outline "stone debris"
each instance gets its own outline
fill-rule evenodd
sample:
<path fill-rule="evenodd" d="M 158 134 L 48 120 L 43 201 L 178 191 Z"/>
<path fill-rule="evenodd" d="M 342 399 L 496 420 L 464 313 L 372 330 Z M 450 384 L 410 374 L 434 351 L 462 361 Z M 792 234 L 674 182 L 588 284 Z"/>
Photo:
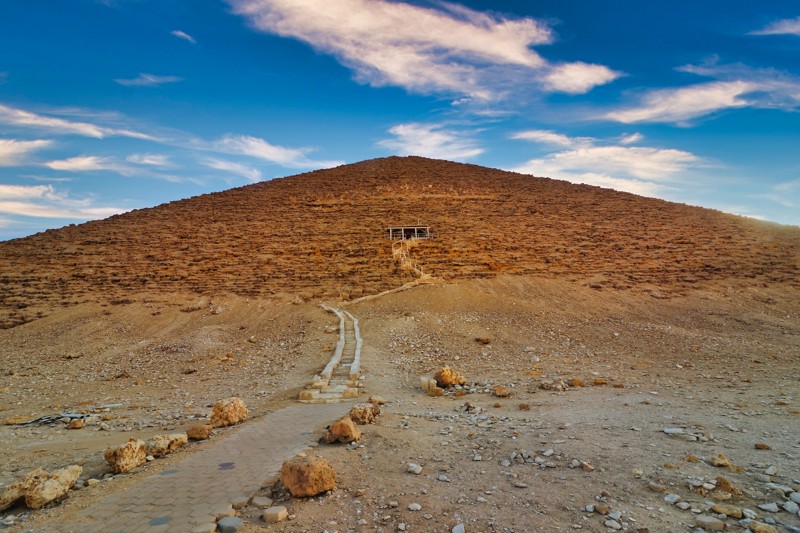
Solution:
<path fill-rule="evenodd" d="M 780 510 L 777 503 L 771 502 L 770 503 L 760 504 L 758 506 L 759 509 L 772 513 L 778 513 Z"/>
<path fill-rule="evenodd" d="M 707 531 L 723 531 L 726 527 L 726 523 L 723 521 L 711 516 L 705 515 L 700 515 L 695 518 L 695 525 Z"/>
<path fill-rule="evenodd" d="M 507 387 L 502 385 L 499 385 L 493 388 L 493 393 L 496 397 L 503 398 L 507 398 L 512 395 L 512 391 Z"/>
<path fill-rule="evenodd" d="M 772 525 L 766 524 L 762 522 L 752 521 L 749 525 L 749 530 L 753 533 L 780 533 L 778 528 Z"/>
<path fill-rule="evenodd" d="M 366 404 L 357 404 L 352 407 L 349 413 L 349 417 L 357 424 L 362 425 L 372 424 L 376 418 L 380 415 L 381 411 L 378 404 L 370 403 Z"/>
<path fill-rule="evenodd" d="M 411 511 L 419 511 L 423 508 L 422 507 L 419 503 L 412 503 L 408 505 L 408 509 Z"/>
<path fill-rule="evenodd" d="M 451 533 L 465 533 L 465 528 L 464 524 L 458 524 L 452 528 Z"/>
<path fill-rule="evenodd" d="M 219 401 L 214 404 L 210 421 L 212 426 L 215 428 L 229 426 L 237 424 L 245 420 L 248 415 L 248 410 L 241 398 L 233 397 Z"/>
<path fill-rule="evenodd" d="M 466 382 L 465 378 L 459 373 L 449 367 L 442 367 L 435 373 L 434 378 L 438 386 L 444 389 L 449 387 L 458 385 L 460 386 L 465 384 Z"/>
<path fill-rule="evenodd" d="M 283 521 L 288 519 L 289 516 L 287 508 L 283 506 L 276 506 L 265 509 L 262 514 L 262 518 L 265 522 L 270 523 L 274 523 Z"/>
<path fill-rule="evenodd" d="M 146 451 L 148 455 L 156 458 L 165 456 L 185 445 L 188 444 L 188 439 L 187 434 L 179 433 L 178 434 L 158 435 L 149 440 L 146 445 Z"/>
<path fill-rule="evenodd" d="M 272 498 L 267 497 L 263 496 L 256 496 L 251 501 L 252 505 L 262 508 L 267 508 L 272 507 L 274 502 Z"/>
<path fill-rule="evenodd" d="M 326 444 L 341 443 L 348 444 L 360 440 L 362 435 L 361 431 L 349 416 L 345 416 L 327 428 L 324 434 L 320 439 L 320 442 Z"/>
<path fill-rule="evenodd" d="M 66 426 L 66 429 L 72 430 L 81 429 L 84 427 L 84 419 L 82 418 L 76 418 L 69 421 Z"/>
<path fill-rule="evenodd" d="M 420 376 L 420 386 L 422 390 L 426 392 L 430 392 L 434 388 L 438 388 L 438 386 L 435 379 L 429 376 Z"/>
<path fill-rule="evenodd" d="M 709 459 L 709 463 L 713 466 L 718 467 L 731 467 L 731 462 L 729 458 L 723 454 L 719 454 L 715 455 Z"/>
<path fill-rule="evenodd" d="M 114 473 L 126 473 L 146 463 L 147 459 L 146 445 L 144 441 L 134 438 L 130 438 L 128 442 L 122 445 L 115 447 L 106 449 L 104 453 L 105 459 Z"/>
<path fill-rule="evenodd" d="M 419 465 L 414 463 L 408 463 L 407 467 L 407 471 L 412 474 L 417 475 L 421 474 L 423 468 Z"/>
<path fill-rule="evenodd" d="M 0 511 L 3 511 L 22 500 L 24 500 L 26 506 L 32 509 L 38 509 L 52 502 L 59 501 L 67 496 L 70 489 L 74 487 L 82 471 L 82 466 L 72 465 L 65 468 L 56 470 L 51 473 L 39 468 L 30 472 L 18 481 L 6 487 L 0 495 Z"/>
<path fill-rule="evenodd" d="M 548 380 L 540 383 L 539 388 L 543 390 L 550 391 L 563 392 L 569 390 L 569 385 L 562 380 Z"/>
<path fill-rule="evenodd" d="M 368 403 L 374 404 L 379 406 L 384 405 L 388 402 L 385 399 L 380 396 L 376 395 L 370 395 L 368 399 Z"/>
<path fill-rule="evenodd" d="M 325 458 L 314 455 L 299 455 L 283 463 L 281 470 L 281 480 L 293 497 L 307 497 L 314 496 L 333 489 L 336 483 L 336 473 Z"/>
<path fill-rule="evenodd" d="M 244 524 L 243 520 L 238 517 L 233 516 L 231 517 L 223 517 L 217 522 L 217 526 L 220 532 L 221 533 L 234 533 L 241 528 Z"/>
<path fill-rule="evenodd" d="M 189 428 L 186 433 L 188 439 L 193 440 L 204 440 L 208 439 L 211 435 L 213 431 L 214 426 L 210 424 L 198 424 Z"/>
<path fill-rule="evenodd" d="M 732 505 L 726 504 L 716 504 L 710 509 L 715 513 L 719 514 L 723 514 L 729 517 L 739 519 L 743 517 L 743 512 L 741 508 Z"/>

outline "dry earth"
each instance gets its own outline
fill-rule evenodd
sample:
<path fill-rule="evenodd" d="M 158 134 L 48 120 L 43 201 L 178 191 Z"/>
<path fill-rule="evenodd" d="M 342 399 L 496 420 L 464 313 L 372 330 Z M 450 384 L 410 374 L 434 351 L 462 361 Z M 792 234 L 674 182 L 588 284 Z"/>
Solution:
<path fill-rule="evenodd" d="M 731 502 L 789 525 L 800 526 L 799 517 L 757 510 L 757 504 L 782 500 L 767 485 L 764 473 L 772 464 L 778 469 L 770 481 L 797 486 L 800 470 L 798 355 L 800 351 L 800 296 L 795 289 L 744 283 L 710 286 L 666 300 L 631 291 L 590 289 L 568 282 L 507 276 L 496 279 L 424 286 L 347 307 L 362 321 L 365 343 L 366 394 L 377 393 L 390 400 L 377 424 L 366 428 L 360 447 L 324 446 L 319 449 L 338 471 L 338 489 L 323 497 L 286 502 L 295 520 L 267 528 L 254 508 L 243 509 L 248 531 L 396 531 L 402 522 L 408 531 L 446 531 L 461 522 L 471 531 L 606 531 L 605 516 L 580 510 L 587 505 L 607 503 L 626 530 L 689 531 L 695 517 L 663 500 L 671 492 L 701 510 L 715 502 L 720 490 L 703 495 L 691 491 L 690 480 L 709 481 L 722 475 L 744 493 Z M 207 303 L 171 295 L 157 302 L 144 298 L 116 306 L 83 305 L 3 333 L 3 374 L 4 416 L 29 416 L 123 404 L 109 409 L 108 431 L 93 426 L 70 432 L 60 425 L 37 427 L 3 426 L 0 447 L 3 483 L 36 466 L 55 467 L 78 461 L 88 470 L 84 477 L 103 475 L 102 450 L 106 445 L 190 425 L 194 418 L 208 416 L 210 402 L 236 393 L 259 414 L 281 407 L 324 364 L 335 339 L 328 331 L 332 317 L 313 305 L 229 298 Z M 77 491 L 62 506 L 30 515 L 17 529 L 47 531 L 47 526 L 77 516 L 94 500 L 191 453 L 191 449 L 150 464 L 145 471 Z M 419 377 L 447 363 L 465 374 L 474 393 L 430 399 L 418 387 Z M 538 384 L 553 379 L 580 379 L 588 385 L 561 392 L 542 391 Z M 500 464 L 523 449 L 546 464 Z M 703 438 L 693 443 L 662 432 L 666 428 L 682 428 Z M 714 468 L 706 461 L 721 452 L 739 469 Z M 496 385 L 508 386 L 514 394 L 505 400 L 486 392 Z M 405 472 L 409 461 L 424 467 L 419 477 Z M 592 465 L 593 472 L 571 466 L 573 459 Z M 649 489 L 650 482 L 663 486 L 666 494 Z M 768 443 L 770 450 L 755 450 L 755 443 Z M 409 511 L 411 502 L 421 504 L 421 511 Z M 595 379 L 607 379 L 608 385 L 592 385 Z M 465 413 L 467 401 L 478 409 Z"/>

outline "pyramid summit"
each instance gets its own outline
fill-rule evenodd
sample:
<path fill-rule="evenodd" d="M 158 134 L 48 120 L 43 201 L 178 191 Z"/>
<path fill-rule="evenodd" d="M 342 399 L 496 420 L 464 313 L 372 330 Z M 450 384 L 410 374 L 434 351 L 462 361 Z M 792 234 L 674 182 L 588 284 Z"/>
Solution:
<path fill-rule="evenodd" d="M 178 201 L 0 244 L 0 293 L 4 300 L 2 323 L 7 328 L 47 314 L 55 307 L 87 301 L 114 301 L 147 291 L 183 291 L 200 294 L 227 293 L 260 298 L 283 294 L 311 298 L 355 298 L 395 288 L 414 280 L 418 273 L 398 263 L 387 227 L 422 225 L 429 228 L 436 238 L 417 240 L 409 254 L 427 275 L 447 281 L 511 274 L 571 280 L 598 288 L 632 288 L 662 293 L 731 278 L 799 285 L 800 229 L 756 221 L 705 209 L 589 186 L 458 163 L 414 157 L 389 157 L 306 173 Z"/>

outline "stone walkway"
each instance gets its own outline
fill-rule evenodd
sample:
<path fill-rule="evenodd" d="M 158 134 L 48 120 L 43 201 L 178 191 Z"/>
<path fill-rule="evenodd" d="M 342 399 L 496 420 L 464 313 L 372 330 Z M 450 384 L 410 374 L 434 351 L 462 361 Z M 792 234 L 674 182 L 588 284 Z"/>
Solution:
<path fill-rule="evenodd" d="M 108 496 L 83 511 L 84 518 L 81 522 L 61 525 L 56 531 L 60 533 L 127 533 L 187 533 L 196 526 L 213 523 L 216 510 L 221 506 L 225 508 L 238 499 L 250 496 L 259 490 L 264 482 L 276 476 L 283 462 L 316 442 L 317 431 L 346 414 L 351 406 L 347 404 L 325 404 L 321 405 L 296 405 L 284 408 L 257 420 L 248 421 L 232 435 L 218 438 L 205 449 L 194 453 L 170 469 L 162 471 Z"/>

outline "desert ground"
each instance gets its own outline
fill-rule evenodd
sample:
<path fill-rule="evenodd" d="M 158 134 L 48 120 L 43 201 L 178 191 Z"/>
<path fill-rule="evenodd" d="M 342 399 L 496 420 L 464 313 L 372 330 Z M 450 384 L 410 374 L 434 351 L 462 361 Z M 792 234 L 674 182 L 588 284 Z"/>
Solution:
<path fill-rule="evenodd" d="M 15 516 L 8 532 L 47 531 L 79 517 L 104 495 L 134 484 L 239 429 L 216 430 L 210 441 L 190 445 L 131 474 L 110 476 L 102 451 L 127 439 L 184 429 L 208 417 L 213 401 L 239 395 L 251 410 L 250 422 L 289 404 L 328 360 L 335 344 L 334 316 L 319 307 L 323 300 L 348 310 L 360 320 L 364 340 L 362 401 L 374 393 L 388 400 L 375 424 L 362 427 L 364 435 L 356 445 L 320 445 L 317 450 L 337 471 L 336 489 L 313 499 L 287 498 L 290 520 L 270 525 L 261 521 L 260 510 L 250 505 L 239 510 L 246 532 L 447 531 L 462 523 L 466 532 L 633 531 L 668 532 L 695 531 L 697 516 L 720 516 L 709 509 L 719 502 L 750 510 L 780 531 L 800 531 L 800 516 L 781 509 L 774 513 L 757 507 L 768 503 L 786 504 L 790 490 L 800 491 L 800 293 L 794 285 L 754 279 L 716 280 L 676 293 L 602 286 L 579 280 L 502 276 L 426 285 L 353 304 L 291 295 L 210 297 L 187 292 L 131 292 L 124 301 L 79 303 L 0 333 L 0 416 L 11 421 L 68 412 L 97 414 L 82 430 L 67 430 L 63 423 L 0 426 L 0 484 L 7 485 L 29 470 L 79 464 L 85 469 L 80 479 L 110 478 L 73 492 L 60 505 L 32 512 L 16 506 L 0 516 Z M 429 376 L 445 365 L 465 375 L 464 390 L 430 398 L 419 388 L 420 376 Z M 284 493 L 267 481 L 260 494 L 280 499 Z M 728 531 L 746 531 L 746 522 L 726 518 Z M 499 384 L 513 392 L 508 398 L 493 394 Z M 730 466 L 713 466 L 719 453 L 729 458 Z M 419 476 L 407 472 L 408 462 L 422 466 Z"/>

